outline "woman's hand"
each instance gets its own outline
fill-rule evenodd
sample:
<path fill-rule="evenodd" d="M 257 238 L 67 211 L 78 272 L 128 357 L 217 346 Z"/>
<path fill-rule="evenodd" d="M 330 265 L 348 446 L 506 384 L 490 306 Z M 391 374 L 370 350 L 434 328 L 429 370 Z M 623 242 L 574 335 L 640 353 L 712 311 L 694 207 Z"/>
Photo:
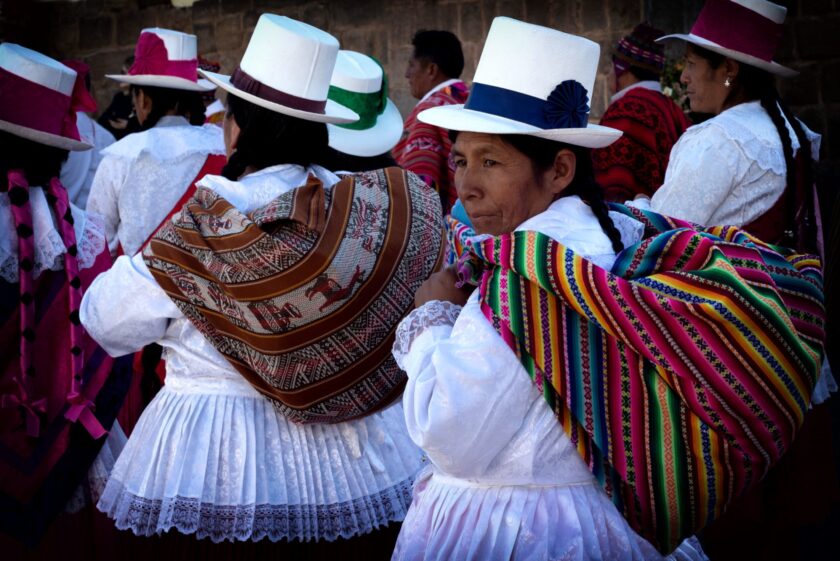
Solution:
<path fill-rule="evenodd" d="M 457 288 L 456 283 L 458 279 L 454 268 L 450 267 L 434 273 L 419 287 L 415 296 L 415 306 L 419 307 L 428 302 L 433 300 L 448 301 L 463 306 L 466 302 L 475 287 L 466 284 L 463 288 Z"/>

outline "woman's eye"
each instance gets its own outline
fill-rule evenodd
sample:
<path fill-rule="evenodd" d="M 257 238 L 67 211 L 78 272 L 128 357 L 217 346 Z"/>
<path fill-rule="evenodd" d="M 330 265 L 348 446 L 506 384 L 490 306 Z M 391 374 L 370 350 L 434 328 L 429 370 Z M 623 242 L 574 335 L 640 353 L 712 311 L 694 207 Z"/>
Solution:
<path fill-rule="evenodd" d="M 466 165 L 466 160 L 462 158 L 456 158 L 454 161 L 454 165 L 457 167 L 465 167 Z"/>
<path fill-rule="evenodd" d="M 491 167 L 495 165 L 496 165 L 497 162 L 493 160 L 489 159 L 485 159 L 483 164 L 485 168 L 486 167 Z"/>

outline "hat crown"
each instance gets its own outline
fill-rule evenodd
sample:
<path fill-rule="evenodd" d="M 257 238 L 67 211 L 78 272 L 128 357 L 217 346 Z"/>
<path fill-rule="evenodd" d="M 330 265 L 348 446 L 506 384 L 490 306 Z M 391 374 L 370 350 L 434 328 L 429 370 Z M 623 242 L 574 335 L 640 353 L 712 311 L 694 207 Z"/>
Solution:
<path fill-rule="evenodd" d="M 195 35 L 185 33 L 173 30 L 161 28 L 146 28 L 141 31 L 141 35 L 144 33 L 150 33 L 155 35 L 160 38 L 163 42 L 167 52 L 167 58 L 171 61 L 191 61 L 197 59 L 197 39 Z"/>
<path fill-rule="evenodd" d="M 69 97 L 72 94 L 77 74 L 74 70 L 49 57 L 38 52 L 13 43 L 1 43 L 0 48 L 0 67 L 9 72 Z"/>
<path fill-rule="evenodd" d="M 768 19 L 777 24 L 782 24 L 786 18 L 787 8 L 783 6 L 764 0 L 731 0 L 733 3 L 738 4 Z"/>
<path fill-rule="evenodd" d="M 242 70 L 260 83 L 281 92 L 309 100 L 322 101 L 326 99 L 339 47 L 337 39 L 331 35 L 310 25 L 286 17 L 273 14 L 263 14 L 257 24 L 240 64 Z"/>
<path fill-rule="evenodd" d="M 599 63 L 600 47 L 593 41 L 556 30 L 504 17 L 498 17 L 493 20 L 475 73 L 474 82 L 512 90 L 541 99 L 547 99 L 557 85 L 570 79 L 579 82 L 591 97 Z"/>
<path fill-rule="evenodd" d="M 383 79 L 383 70 L 376 61 L 367 55 L 355 51 L 339 50 L 334 71 L 331 80 L 331 85 L 350 91 L 358 93 L 375 93 L 381 90 Z"/>

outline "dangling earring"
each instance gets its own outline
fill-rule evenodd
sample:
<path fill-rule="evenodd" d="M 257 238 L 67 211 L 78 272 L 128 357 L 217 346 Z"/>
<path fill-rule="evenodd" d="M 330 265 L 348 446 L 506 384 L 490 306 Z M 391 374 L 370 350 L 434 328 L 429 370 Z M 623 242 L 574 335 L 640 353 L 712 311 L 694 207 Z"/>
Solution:
<path fill-rule="evenodd" d="M 727 88 L 731 87 L 731 78 L 728 76 L 727 76 L 724 83 L 725 87 Z"/>

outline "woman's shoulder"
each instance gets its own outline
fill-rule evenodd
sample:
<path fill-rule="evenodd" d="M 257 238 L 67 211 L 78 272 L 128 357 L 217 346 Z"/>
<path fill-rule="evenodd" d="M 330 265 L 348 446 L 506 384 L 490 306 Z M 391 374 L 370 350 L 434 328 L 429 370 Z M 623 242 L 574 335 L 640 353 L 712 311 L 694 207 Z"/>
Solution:
<path fill-rule="evenodd" d="M 197 126 L 157 127 L 148 130 L 130 134 L 121 139 L 102 151 L 103 156 L 131 160 L 135 160 L 145 156 L 163 162 L 173 162 L 192 155 L 203 154 L 208 155 L 225 153 L 222 131 L 220 127 L 209 125 Z"/>

